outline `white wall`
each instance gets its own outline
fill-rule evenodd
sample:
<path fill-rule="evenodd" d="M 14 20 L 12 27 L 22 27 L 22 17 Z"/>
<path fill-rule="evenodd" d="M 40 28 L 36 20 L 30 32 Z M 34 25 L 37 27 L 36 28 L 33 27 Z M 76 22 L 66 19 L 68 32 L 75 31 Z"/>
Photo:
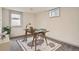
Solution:
<path fill-rule="evenodd" d="M 46 29 L 50 31 L 48 32 L 47 35 L 48 36 L 52 38 L 54 38 L 61 41 L 71 44 L 75 45 L 79 47 L 79 8 L 74 7 L 76 8 L 66 8 L 68 7 L 64 8 L 63 7 L 61 8 L 60 9 L 60 16 L 58 17 L 49 18 L 48 13 L 49 12 L 45 12 L 39 13 L 37 14 L 36 23 L 37 26 L 35 27 L 40 28 L 46 28 Z"/>
<path fill-rule="evenodd" d="M 35 15 L 31 13 L 23 13 L 22 26 L 20 27 L 12 27 L 11 30 L 11 37 L 20 36 L 25 34 L 25 30 L 24 30 L 26 26 L 29 22 L 32 23 L 33 27 L 34 25 Z M 10 18 L 9 20 L 10 16 L 9 18 L 10 14 L 9 16 L 9 10 L 4 8 L 3 9 L 3 27 L 6 26 L 10 26 Z"/>
<path fill-rule="evenodd" d="M 29 13 L 23 13 L 23 20 L 22 27 L 12 27 L 11 36 L 11 37 L 20 36 L 25 34 L 25 30 L 26 26 L 28 23 L 32 23 L 32 26 L 34 26 L 33 20 L 34 21 L 35 20 L 34 17 L 34 15 Z"/>
<path fill-rule="evenodd" d="M 0 34 L 2 31 L 2 8 L 0 6 Z M 1 39 L 1 35 L 0 37 Z"/>
<path fill-rule="evenodd" d="M 3 15 L 2 23 L 3 21 L 3 27 L 8 26 L 10 26 L 10 22 L 9 17 L 10 19 L 9 14 L 9 10 L 7 9 L 2 8 L 3 13 L 2 11 Z"/>

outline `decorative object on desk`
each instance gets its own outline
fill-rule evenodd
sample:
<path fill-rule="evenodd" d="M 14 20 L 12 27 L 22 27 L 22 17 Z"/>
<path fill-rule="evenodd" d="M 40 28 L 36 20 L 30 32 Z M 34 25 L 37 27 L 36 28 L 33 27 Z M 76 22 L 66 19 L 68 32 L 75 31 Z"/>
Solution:
<path fill-rule="evenodd" d="M 38 39 L 37 44 L 36 42 L 37 46 L 37 50 L 36 51 L 55 51 L 62 46 L 61 44 L 51 41 L 53 40 L 47 39 L 48 43 L 48 45 L 46 45 L 45 41 L 41 39 Z M 31 48 L 33 37 L 28 37 L 27 40 L 28 38 L 27 42 L 25 41 L 23 42 L 22 40 L 24 39 L 20 40 L 17 40 L 17 42 L 21 47 L 23 50 L 24 51 L 35 51 L 35 50 L 34 44 L 32 48 Z"/>

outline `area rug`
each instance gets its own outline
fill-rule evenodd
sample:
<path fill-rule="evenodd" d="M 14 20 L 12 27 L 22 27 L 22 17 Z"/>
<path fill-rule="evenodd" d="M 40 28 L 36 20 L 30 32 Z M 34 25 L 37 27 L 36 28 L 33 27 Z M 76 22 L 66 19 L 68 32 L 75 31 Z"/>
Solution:
<path fill-rule="evenodd" d="M 36 51 L 55 51 L 62 46 L 61 44 L 51 41 L 53 40 L 47 39 L 47 41 L 48 45 L 47 45 L 45 40 L 43 39 L 38 39 L 36 45 L 37 43 L 37 49 L 36 47 L 37 50 Z M 25 51 L 35 51 L 35 45 L 34 47 L 32 44 L 33 37 L 29 37 L 28 39 L 27 37 L 27 41 L 23 41 L 23 39 L 19 40 L 17 40 L 17 42 L 24 52 Z M 31 47 L 32 46 L 32 49 Z"/>

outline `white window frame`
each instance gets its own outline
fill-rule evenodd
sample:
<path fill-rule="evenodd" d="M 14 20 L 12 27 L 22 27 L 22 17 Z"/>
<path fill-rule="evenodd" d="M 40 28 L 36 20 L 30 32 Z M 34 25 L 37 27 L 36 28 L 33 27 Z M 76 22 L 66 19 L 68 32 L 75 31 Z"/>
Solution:
<path fill-rule="evenodd" d="M 49 10 L 49 14 L 48 12 L 49 16 L 50 17 L 55 17 L 59 16 L 59 14 L 60 8 L 59 7 Z"/>
<path fill-rule="evenodd" d="M 10 10 L 10 21 L 11 25 L 10 23 L 11 27 L 21 27 L 22 26 L 22 22 L 23 16 L 22 12 L 17 11 L 13 10 Z M 18 25 L 12 26 L 12 14 L 15 14 L 20 16 L 20 25 Z"/>

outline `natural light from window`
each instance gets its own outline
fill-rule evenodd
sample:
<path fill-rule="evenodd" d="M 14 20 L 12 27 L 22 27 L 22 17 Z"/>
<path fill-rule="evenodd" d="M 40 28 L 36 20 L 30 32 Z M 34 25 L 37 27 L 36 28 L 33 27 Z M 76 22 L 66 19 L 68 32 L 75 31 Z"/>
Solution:
<path fill-rule="evenodd" d="M 20 17 L 22 17 L 18 14 L 11 14 L 11 26 L 21 26 L 21 22 Z"/>

